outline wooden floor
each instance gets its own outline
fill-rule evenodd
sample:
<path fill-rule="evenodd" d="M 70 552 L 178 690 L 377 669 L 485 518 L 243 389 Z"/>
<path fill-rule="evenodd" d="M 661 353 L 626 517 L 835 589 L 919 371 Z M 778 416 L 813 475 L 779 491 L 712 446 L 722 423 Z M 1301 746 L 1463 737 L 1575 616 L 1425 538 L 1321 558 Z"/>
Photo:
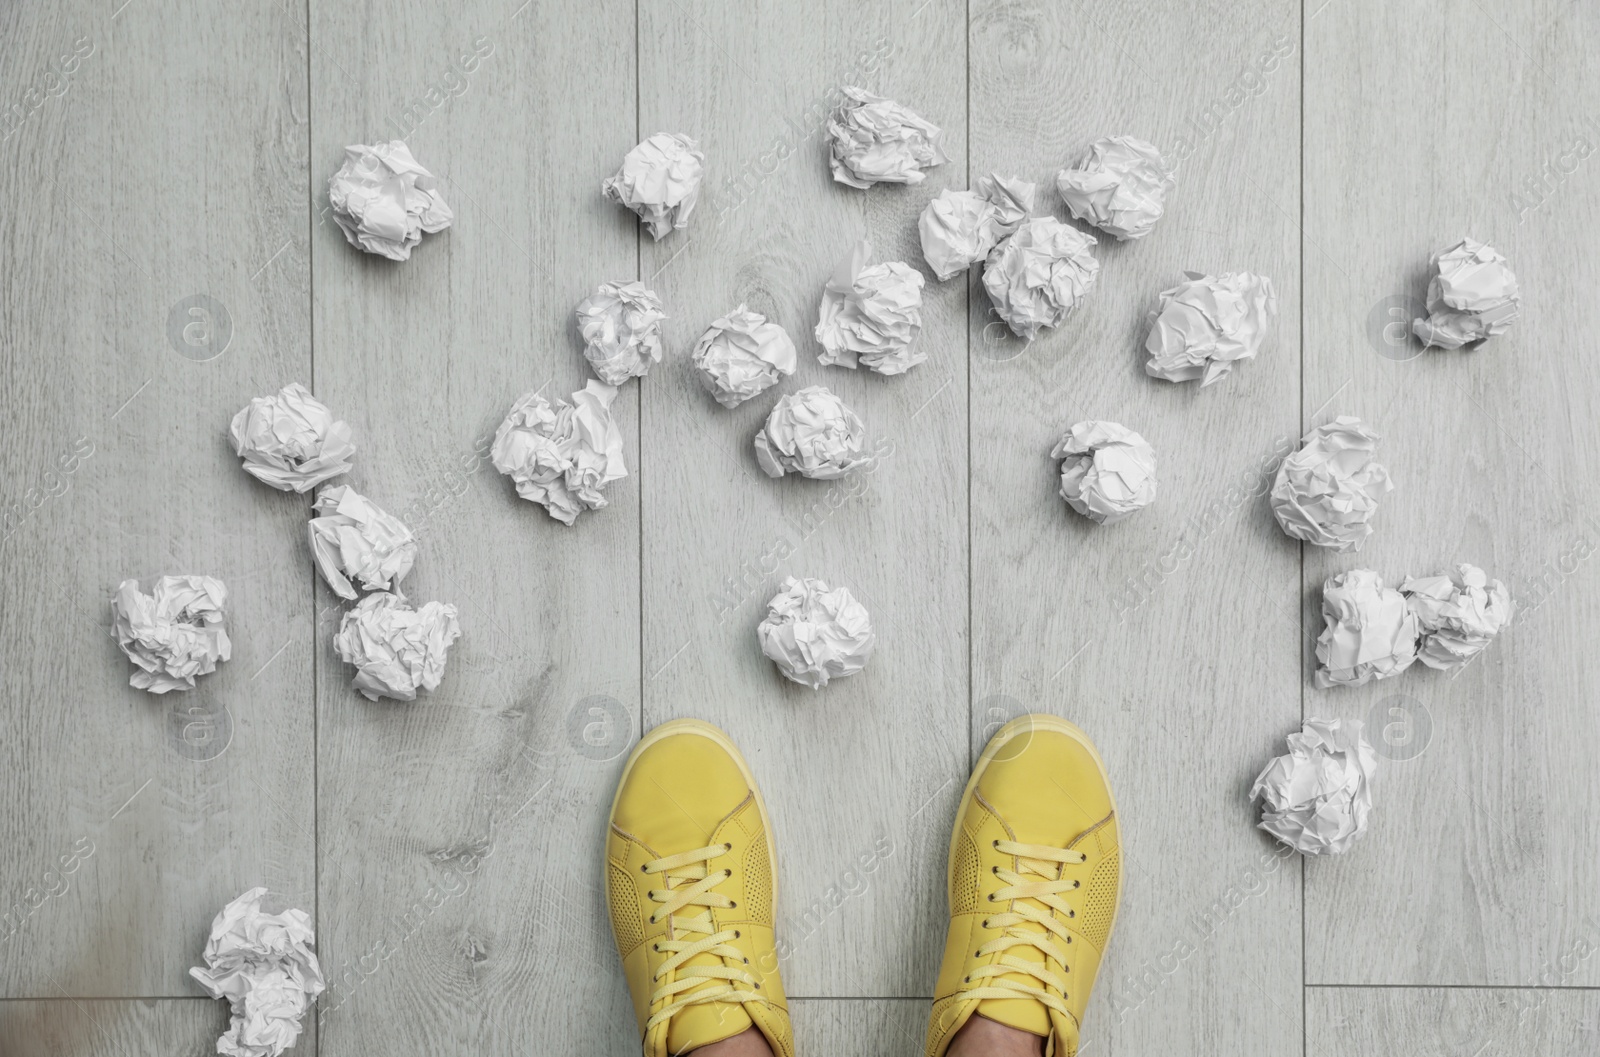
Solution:
<path fill-rule="evenodd" d="M 678 715 L 719 722 L 748 754 L 776 819 L 795 1031 L 806 1054 L 917 1054 L 944 929 L 944 846 L 963 780 L 986 735 L 1017 711 L 1053 711 L 1088 729 L 1108 760 L 1125 820 L 1126 898 L 1085 1032 L 1085 1054 L 1594 1054 L 1600 1047 L 1599 583 L 1590 557 L 1600 536 L 1600 157 L 1600 10 L 1577 0 L 1247 0 L 1180 5 L 1132 0 L 590 0 L 368 0 L 19 0 L 0 6 L 0 299 L 0 471 L 6 510 L 1 586 L 0 1051 L 8 1056 L 205 1054 L 227 1017 L 189 978 L 216 909 L 257 883 L 312 912 L 331 989 L 296 1052 L 329 1056 L 634 1053 L 636 1038 L 597 883 L 606 805 L 626 747 L 639 731 Z M 914 220 L 933 195 L 993 171 L 1048 183 L 1096 137 L 1124 132 L 1149 138 L 1182 166 L 1168 215 L 1145 242 L 1100 244 L 1100 283 L 1069 324 L 1025 349 L 998 327 L 975 275 L 926 289 L 923 367 L 893 379 L 819 367 L 810 335 L 823 282 L 858 239 L 921 268 Z M 299 379 L 354 426 L 360 449 L 351 482 L 423 537 L 408 594 L 455 603 L 464 632 L 439 691 L 410 705 L 367 703 L 331 650 L 339 600 L 314 578 L 304 535 L 309 499 L 268 490 L 239 471 L 224 429 L 247 399 Z M 481 458 L 482 440 L 520 392 L 583 386 L 572 308 L 601 280 L 636 277 L 663 295 L 668 358 L 617 400 L 630 474 L 570 530 L 527 503 Z M 1422 671 L 1356 690 L 1311 687 L 1321 580 L 1358 564 L 1395 576 L 1482 564 L 1523 602 L 1515 627 L 1459 676 Z M 770 399 L 722 411 L 692 379 L 686 352 L 710 320 L 743 303 L 780 321 L 803 349 L 798 384 L 827 384 L 859 412 L 887 456 L 848 487 L 762 476 L 750 446 Z M 1308 715 L 1411 723 L 1381 770 L 1372 831 L 1347 857 L 1279 859 L 1245 797 L 1252 776 Z M 1359 559 L 1303 549 L 1277 531 L 1263 496 L 1275 457 L 1336 413 L 1372 422 L 1397 485 Z M 1139 354 L 1150 306 L 1186 269 L 1266 273 L 1280 292 L 1280 317 L 1264 354 L 1206 391 L 1147 379 Z M 130 690 L 106 603 L 120 579 L 206 572 L 231 588 L 234 658 L 190 695 Z M 351 251 L 327 215 L 326 183 L 347 144 L 402 137 L 443 182 L 457 222 L 400 266 Z M 781 682 L 754 642 L 763 602 L 787 573 L 847 584 L 869 607 L 882 640 L 866 673 L 817 694 Z M 1482 350 L 1414 356 L 1383 338 L 1425 292 L 1428 251 L 1470 233 L 1506 252 L 1523 284 L 1524 318 Z M 851 82 L 894 96 L 944 127 L 951 160 L 919 187 L 854 191 L 828 180 L 822 123 L 836 87 Z M 1159 501 L 1123 525 L 1092 527 L 1056 497 L 1051 443 L 1086 417 L 1134 427 L 1160 454 Z M 654 244 L 598 192 L 629 146 L 660 129 L 695 135 L 709 159 L 702 204 L 689 230 Z M 195 294 L 220 304 L 209 345 L 173 343 Z"/>

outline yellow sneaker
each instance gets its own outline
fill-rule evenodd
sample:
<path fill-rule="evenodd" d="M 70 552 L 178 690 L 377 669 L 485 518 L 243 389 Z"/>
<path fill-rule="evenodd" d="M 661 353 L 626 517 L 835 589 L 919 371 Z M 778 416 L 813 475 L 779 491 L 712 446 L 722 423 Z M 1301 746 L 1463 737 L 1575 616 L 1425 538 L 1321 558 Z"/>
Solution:
<path fill-rule="evenodd" d="M 623 770 L 611 810 L 605 869 L 608 908 L 647 1057 L 672 1057 L 757 1027 L 777 1057 L 793 1057 L 792 1031 L 778 968 L 774 935 L 776 861 L 769 820 L 748 766 L 725 732 L 698 720 L 673 720 L 654 729 L 633 749 Z"/>
<path fill-rule="evenodd" d="M 977 762 L 959 805 L 949 850 L 947 882 L 951 919 L 926 1041 L 926 1057 L 943 1057 L 954 1035 L 975 1014 L 1044 1037 L 1046 1057 L 1075 1057 L 1082 1019 L 1116 913 L 1121 880 L 1117 818 L 1105 766 L 1089 739 L 1073 724 L 1050 715 L 1032 714 L 1011 721 L 992 738 Z"/>

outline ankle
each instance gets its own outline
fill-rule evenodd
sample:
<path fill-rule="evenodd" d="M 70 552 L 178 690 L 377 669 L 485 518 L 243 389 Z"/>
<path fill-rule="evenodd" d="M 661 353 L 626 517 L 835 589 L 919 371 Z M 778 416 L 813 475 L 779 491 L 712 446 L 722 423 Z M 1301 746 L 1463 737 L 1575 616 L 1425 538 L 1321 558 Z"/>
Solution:
<path fill-rule="evenodd" d="M 743 1032 L 723 1040 L 690 1051 L 697 1057 L 773 1057 L 772 1051 L 765 1038 L 758 1029 L 753 1026 Z"/>
<path fill-rule="evenodd" d="M 953 1038 L 947 1050 L 947 1057 L 1043 1057 L 1045 1040 L 1040 1036 L 1005 1025 L 974 1014 Z"/>

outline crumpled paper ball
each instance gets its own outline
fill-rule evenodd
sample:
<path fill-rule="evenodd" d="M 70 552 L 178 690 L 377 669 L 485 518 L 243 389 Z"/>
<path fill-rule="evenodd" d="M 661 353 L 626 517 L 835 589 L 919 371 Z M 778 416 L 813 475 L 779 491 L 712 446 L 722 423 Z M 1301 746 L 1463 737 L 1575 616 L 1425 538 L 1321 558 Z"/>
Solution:
<path fill-rule="evenodd" d="M 340 597 L 351 600 L 359 596 L 354 581 L 367 591 L 396 589 L 412 567 L 418 554 L 418 545 L 409 528 L 348 486 L 341 485 L 322 490 L 312 506 L 317 515 L 309 521 L 309 538 L 314 561 L 326 582 Z"/>
<path fill-rule="evenodd" d="M 1288 754 L 1274 758 L 1254 781 L 1249 798 L 1263 800 L 1260 828 L 1295 850 L 1310 855 L 1344 853 L 1367 829 L 1371 807 L 1371 787 L 1378 756 L 1363 734 L 1361 721 L 1307 720 L 1301 732 L 1287 736 Z"/>
<path fill-rule="evenodd" d="M 870 244 L 862 240 L 826 285 L 814 334 L 823 349 L 818 361 L 824 365 L 840 365 L 854 369 L 859 365 L 883 375 L 897 375 L 926 360 L 924 351 L 911 348 L 921 329 L 922 275 L 901 261 L 865 265 L 871 254 Z"/>
<path fill-rule="evenodd" d="M 862 189 L 884 182 L 916 185 L 925 179 L 924 169 L 949 161 L 941 147 L 942 130 L 898 103 L 856 87 L 842 87 L 843 100 L 830 116 L 826 127 L 832 140 L 830 163 L 834 181 Z"/>
<path fill-rule="evenodd" d="M 352 687 L 374 702 L 382 697 L 412 702 L 419 687 L 434 691 L 441 680 L 449 648 L 461 634 L 455 606 L 433 601 L 415 609 L 402 596 L 389 592 L 370 593 L 344 614 L 333 644 L 341 660 L 358 668 Z"/>
<path fill-rule="evenodd" d="M 302 493 L 329 479 L 349 471 L 355 449 L 350 428 L 299 383 L 290 383 L 271 396 L 257 397 L 235 415 L 230 426 L 232 442 L 246 472 L 274 488 Z"/>
<path fill-rule="evenodd" d="M 1144 369 L 1148 375 L 1174 382 L 1200 379 L 1203 388 L 1231 372 L 1236 361 L 1255 358 L 1277 311 L 1277 299 L 1270 279 L 1247 272 L 1227 273 L 1215 277 L 1187 271 L 1187 281 L 1160 294 L 1160 307 L 1150 314 L 1151 329 L 1144 344 L 1149 357 Z"/>
<path fill-rule="evenodd" d="M 696 205 L 706 157 L 699 149 L 697 141 L 684 134 L 656 133 L 629 151 L 617 173 L 602 182 L 602 191 L 605 197 L 632 210 L 643 220 L 655 240 L 659 240 L 675 229 L 685 228 Z"/>
<path fill-rule="evenodd" d="M 811 578 L 799 579 L 787 576 L 779 593 L 768 604 L 768 613 L 757 629 L 763 654 L 773 661 L 786 678 L 818 691 L 831 681 L 861 672 L 877 644 L 867 611 L 844 586 L 831 590 L 822 580 Z"/>
<path fill-rule="evenodd" d="M 1042 327 L 1058 327 L 1095 282 L 1099 265 L 1091 251 L 1096 238 L 1051 217 L 1033 217 L 1023 222 L 1015 233 L 1000 242 L 988 257 L 982 280 L 995 311 L 1017 336 L 1032 341 Z"/>
<path fill-rule="evenodd" d="M 867 460 L 861 454 L 866 437 L 865 425 L 837 396 L 821 386 L 810 386 L 780 398 L 754 440 L 758 462 L 765 473 L 776 478 L 793 471 L 807 478 L 829 480 L 843 477 Z"/>
<path fill-rule="evenodd" d="M 260 904 L 268 889 L 257 886 L 230 902 L 215 918 L 203 955 L 207 966 L 190 968 L 190 975 L 215 999 L 227 998 L 232 1012 L 229 1028 L 218 1040 L 216 1052 L 231 1057 L 275 1057 L 294 1045 L 301 1031 L 301 1019 L 326 987 L 314 950 L 314 934 L 309 915 L 303 910 L 289 909 L 280 914 L 263 913 Z"/>
<path fill-rule="evenodd" d="M 1517 281 L 1504 256 L 1486 244 L 1469 238 L 1465 238 L 1456 244 L 1434 254 L 1431 261 L 1436 274 L 1430 281 L 1427 296 L 1428 316 L 1413 320 L 1413 332 L 1425 345 L 1453 349 L 1502 333 L 1519 317 L 1521 302 Z"/>
<path fill-rule="evenodd" d="M 1461 668 L 1485 648 L 1512 619 L 1515 606 L 1504 584 L 1497 579 L 1491 581 L 1482 569 L 1463 562 L 1450 572 L 1434 576 L 1409 578 L 1402 582 L 1400 590 L 1416 619 L 1421 638 L 1417 658 L 1430 667 L 1447 671 Z"/>
<path fill-rule="evenodd" d="M 490 454 L 494 468 L 512 479 L 521 498 L 544 505 L 550 516 L 570 526 L 584 509 L 601 509 L 608 504 L 601 490 L 610 482 L 628 475 L 623 462 L 623 438 L 609 410 L 618 389 L 592 380 L 581 391 L 573 394 L 571 404 L 559 399 L 552 403 L 535 390 L 519 398 L 498 428 Z"/>
<path fill-rule="evenodd" d="M 438 178 L 416 162 L 403 139 L 385 143 L 347 146 L 345 163 L 329 182 L 329 199 L 334 219 L 352 246 L 397 261 L 406 261 L 424 233 L 436 233 L 452 225 L 453 213 L 440 194 Z"/>
<path fill-rule="evenodd" d="M 701 337 L 692 352 L 691 359 L 704 386 L 723 407 L 731 409 L 779 382 L 781 377 L 792 375 L 797 368 L 797 353 L 793 342 L 781 326 L 740 304 L 736 310 L 714 321 Z"/>
<path fill-rule="evenodd" d="M 147 596 L 139 590 L 138 580 L 123 580 L 112 599 L 113 634 L 123 652 L 138 668 L 130 677 L 130 686 L 156 693 L 194 689 L 196 676 L 208 674 L 231 657 L 231 642 L 224 626 L 227 592 L 223 583 L 211 577 L 196 575 L 160 576 Z"/>
<path fill-rule="evenodd" d="M 1373 531 L 1370 521 L 1376 511 L 1379 498 L 1394 489 L 1386 469 L 1374 460 L 1379 437 L 1357 418 L 1342 415 L 1332 422 L 1315 428 L 1303 438 L 1301 449 L 1285 457 L 1278 469 L 1270 497 L 1271 508 L 1284 532 L 1291 537 L 1340 552 L 1358 551 Z"/>
<path fill-rule="evenodd" d="M 1094 141 L 1086 158 L 1075 167 L 1058 172 L 1057 188 L 1071 215 L 1125 241 L 1145 237 L 1164 213 L 1164 199 L 1176 184 L 1174 178 L 1155 146 L 1132 136 L 1114 136 Z"/>
<path fill-rule="evenodd" d="M 662 357 L 661 324 L 667 317 L 658 296 L 638 281 L 604 282 L 577 306 L 576 313 L 586 359 L 601 381 L 610 386 L 619 386 L 632 377 L 643 377 Z"/>
<path fill-rule="evenodd" d="M 1117 423 L 1106 421 L 1085 421 L 1074 425 L 1053 448 L 1051 457 L 1061 459 L 1060 496 L 1078 513 L 1100 524 L 1115 524 L 1151 503 L 1156 496 L 1156 458 L 1153 449 L 1143 437 Z"/>
<path fill-rule="evenodd" d="M 1386 587 L 1380 575 L 1372 570 L 1356 569 L 1329 578 L 1325 583 L 1322 607 L 1325 626 L 1317 641 L 1316 652 L 1319 667 L 1315 674 L 1315 686 L 1325 689 L 1335 685 L 1360 686 L 1373 679 L 1390 678 L 1407 669 L 1417 658 L 1418 620 L 1399 591 Z"/>
<path fill-rule="evenodd" d="M 929 203 L 920 216 L 918 225 L 922 251 L 926 262 L 939 281 L 948 281 L 984 259 L 1001 240 L 1013 234 L 1035 206 L 1036 184 L 1019 179 L 1007 179 L 993 174 L 980 178 L 972 190 L 945 189 Z"/>

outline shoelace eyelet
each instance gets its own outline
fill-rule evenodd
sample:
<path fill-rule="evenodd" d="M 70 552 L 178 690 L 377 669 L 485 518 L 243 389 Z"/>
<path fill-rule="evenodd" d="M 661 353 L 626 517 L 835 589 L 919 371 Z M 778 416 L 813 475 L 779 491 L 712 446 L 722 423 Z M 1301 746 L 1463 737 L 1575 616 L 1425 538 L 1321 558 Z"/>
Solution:
<path fill-rule="evenodd" d="M 724 843 L 725 852 L 731 852 L 733 847 L 731 843 Z"/>
<path fill-rule="evenodd" d="M 1073 888 L 1076 889 L 1081 888 L 1081 881 L 1075 880 L 1073 884 Z"/>
<path fill-rule="evenodd" d="M 649 872 L 648 868 L 648 864 L 646 864 L 641 866 L 641 872 L 646 874 Z"/>
<path fill-rule="evenodd" d="M 734 930 L 734 938 L 737 939 L 741 937 L 741 932 L 738 930 Z"/>

